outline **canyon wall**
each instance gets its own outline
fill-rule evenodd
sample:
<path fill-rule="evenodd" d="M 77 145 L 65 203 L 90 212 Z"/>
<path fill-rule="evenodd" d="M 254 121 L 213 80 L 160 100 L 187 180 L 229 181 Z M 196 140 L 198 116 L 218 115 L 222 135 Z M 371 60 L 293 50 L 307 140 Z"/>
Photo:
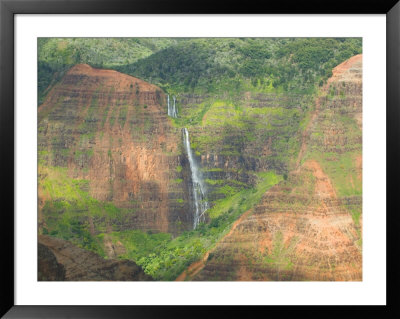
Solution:
<path fill-rule="evenodd" d="M 69 179 L 88 181 L 87 187 L 82 191 L 88 192 L 90 197 L 100 202 L 111 203 L 124 211 L 123 217 L 107 219 L 102 216 L 90 216 L 86 214 L 92 233 L 139 229 L 146 231 L 159 231 L 175 233 L 192 227 L 193 219 L 189 207 L 189 195 L 187 184 L 191 182 L 187 159 L 181 148 L 180 130 L 175 128 L 167 114 L 165 94 L 157 87 L 141 80 L 115 71 L 95 69 L 87 65 L 82 64 L 72 67 L 58 84 L 53 88 L 39 108 L 38 117 L 39 180 L 46 178 L 48 173 L 44 168 L 64 168 Z M 49 196 L 39 182 L 39 210 L 43 208 Z M 43 224 L 43 214 L 39 211 L 39 225 Z"/>
<path fill-rule="evenodd" d="M 208 197 L 212 202 L 229 196 L 229 189 L 233 192 L 246 188 L 253 188 L 259 180 L 258 173 L 272 170 L 282 175 L 288 171 L 294 159 L 297 155 L 296 150 L 300 148 L 301 136 L 297 133 L 302 119 L 309 112 L 308 108 L 312 100 L 312 96 L 308 94 L 286 93 L 269 93 L 241 92 L 234 95 L 180 94 L 178 100 L 181 118 L 190 118 L 190 131 L 193 148 L 201 165 L 208 192 Z"/>
<path fill-rule="evenodd" d="M 333 75 L 321 90 L 301 136 L 301 147 L 296 161 L 286 179 L 266 192 L 259 204 L 245 214 L 225 237 L 212 250 L 207 253 L 203 261 L 186 271 L 184 278 L 194 280 L 265 280 L 358 281 L 362 280 L 362 135 L 362 55 L 356 55 L 333 69 Z"/>

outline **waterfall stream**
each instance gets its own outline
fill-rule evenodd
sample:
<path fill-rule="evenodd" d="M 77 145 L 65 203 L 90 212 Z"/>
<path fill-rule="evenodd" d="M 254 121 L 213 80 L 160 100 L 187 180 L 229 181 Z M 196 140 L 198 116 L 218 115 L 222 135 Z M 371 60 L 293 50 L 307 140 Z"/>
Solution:
<path fill-rule="evenodd" d="M 167 96 L 167 104 L 168 116 L 170 116 L 174 118 L 177 118 L 178 112 L 177 114 L 176 102 L 176 98 L 177 97 L 173 96 L 173 104 L 170 103 L 170 98 L 168 94 Z"/>
<path fill-rule="evenodd" d="M 204 214 L 208 207 L 208 203 L 205 199 L 205 189 L 203 180 L 202 180 L 198 165 L 197 165 L 194 157 L 193 152 L 190 146 L 189 135 L 188 131 L 185 127 L 183 130 L 182 128 L 184 146 L 187 153 L 190 166 L 192 181 L 192 190 L 194 202 L 194 229 L 196 228 L 200 221 L 204 220 Z"/>

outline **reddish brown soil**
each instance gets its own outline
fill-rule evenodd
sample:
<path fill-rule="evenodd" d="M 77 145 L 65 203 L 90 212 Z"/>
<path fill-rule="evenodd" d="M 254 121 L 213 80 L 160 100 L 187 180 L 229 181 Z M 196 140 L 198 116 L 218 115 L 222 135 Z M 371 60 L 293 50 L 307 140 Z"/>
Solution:
<path fill-rule="evenodd" d="M 356 159 L 356 166 L 357 172 L 357 176 L 359 180 L 362 180 L 362 155 L 359 155 Z"/>
<path fill-rule="evenodd" d="M 321 167 L 317 161 L 313 160 L 309 160 L 302 166 L 305 168 L 311 169 L 311 170 L 313 174 L 316 179 L 315 188 L 315 195 L 316 193 L 319 197 L 326 198 L 336 198 L 336 193 L 332 185 L 331 181 L 325 173 L 323 172 Z"/>
<path fill-rule="evenodd" d="M 335 67 L 332 71 L 332 77 L 328 80 L 328 84 L 338 81 L 353 67 L 358 64 L 362 62 L 362 54 L 359 54 L 352 57 Z M 361 78 L 358 80 L 361 81 Z"/>

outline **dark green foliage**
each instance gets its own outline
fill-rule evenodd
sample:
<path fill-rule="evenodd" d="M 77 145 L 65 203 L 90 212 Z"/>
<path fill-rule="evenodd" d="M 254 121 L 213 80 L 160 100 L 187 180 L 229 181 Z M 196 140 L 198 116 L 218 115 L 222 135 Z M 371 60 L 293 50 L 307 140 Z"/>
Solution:
<path fill-rule="evenodd" d="M 110 68 L 121 65 L 125 65 L 136 61 L 141 58 L 148 56 L 157 51 L 173 44 L 179 41 L 179 39 L 165 38 L 38 38 L 38 106 L 42 103 L 45 96 L 53 85 L 58 82 L 69 68 L 76 64 L 85 63 L 98 68 Z"/>
<path fill-rule="evenodd" d="M 154 278 L 161 280 L 174 280 L 186 268 L 193 262 L 200 259 L 204 254 L 208 250 L 216 244 L 221 237 L 229 231 L 233 222 L 242 214 L 251 208 L 257 202 L 258 202 L 267 189 L 279 182 L 281 178 L 272 172 L 260 174 L 260 181 L 254 189 L 246 189 L 226 199 L 220 201 L 213 209 L 210 223 L 200 223 L 195 230 L 184 232 L 179 236 L 167 242 L 158 243 L 158 247 L 151 254 L 144 253 L 142 257 L 134 260 L 149 274 Z M 130 242 L 131 247 L 137 247 L 142 244 L 134 242 Z M 158 238 L 148 238 L 145 240 L 158 241 Z M 149 246 L 156 246 L 154 243 Z"/>
<path fill-rule="evenodd" d="M 219 92 L 243 89 L 271 90 L 272 89 L 307 91 L 331 75 L 331 69 L 351 56 L 361 52 L 361 38 L 241 38 L 184 38 L 180 39 L 158 38 L 78 38 L 74 39 L 68 38 L 39 38 L 38 43 L 38 63 L 39 105 L 49 88 L 57 82 L 68 68 L 77 63 L 87 63 L 95 67 L 113 68 L 124 73 L 133 75 L 159 85 L 166 90 L 182 91 Z"/>
<path fill-rule="evenodd" d="M 281 58 L 288 59 L 295 63 L 300 70 L 307 77 L 321 76 L 326 79 L 331 75 L 331 70 L 337 65 L 354 55 L 361 53 L 362 39 L 360 38 L 300 38 L 296 39 L 292 39 L 277 51 L 277 56 Z"/>
<path fill-rule="evenodd" d="M 259 42 L 251 41 L 253 42 L 246 43 L 246 45 L 238 48 L 238 52 L 240 52 L 243 56 L 244 60 L 239 70 L 244 76 L 248 78 L 252 78 L 253 87 L 256 86 L 258 78 L 264 78 L 266 71 L 267 71 L 265 63 L 271 58 L 270 47 L 262 44 L 264 43 Z"/>
<path fill-rule="evenodd" d="M 203 85 L 208 86 L 207 82 L 213 79 L 222 77 L 220 75 L 227 75 L 229 68 L 224 65 L 215 65 L 213 59 L 216 53 L 216 49 L 206 41 L 196 40 L 188 40 L 177 43 L 179 44 L 167 48 L 133 64 L 116 68 L 122 72 L 134 75 L 148 80 L 151 82 L 163 85 L 170 83 L 176 86 L 178 85 L 188 90 L 192 90 L 199 85 Z"/>
<path fill-rule="evenodd" d="M 74 201 L 71 202 L 59 200 L 57 201 L 48 201 L 43 208 L 42 212 L 45 217 L 46 215 L 47 225 L 48 228 L 43 229 L 43 234 L 49 234 L 52 236 L 58 237 L 72 242 L 82 248 L 93 251 L 103 256 L 105 255 L 103 250 L 102 243 L 94 236 L 90 233 L 87 214 L 82 212 L 89 210 L 82 202 Z"/>
<path fill-rule="evenodd" d="M 285 91 L 289 90 L 307 91 L 313 88 L 316 83 L 323 81 L 330 76 L 332 68 L 352 56 L 361 52 L 361 39 L 313 38 L 280 39 L 260 38 L 251 38 L 239 39 L 233 38 L 203 39 L 187 39 L 132 64 L 118 66 L 117 70 L 142 78 L 159 85 L 167 90 L 171 88 L 178 91 L 220 92 L 226 90 L 233 90 L 244 89 L 249 82 L 254 88 L 266 90 L 271 84 L 273 88 L 280 88 Z"/>
<path fill-rule="evenodd" d="M 61 80 L 65 73 L 72 65 L 60 63 L 49 63 L 38 60 L 38 105 L 41 105 L 43 103 L 45 95 L 49 92 L 50 88 L 56 83 Z"/>

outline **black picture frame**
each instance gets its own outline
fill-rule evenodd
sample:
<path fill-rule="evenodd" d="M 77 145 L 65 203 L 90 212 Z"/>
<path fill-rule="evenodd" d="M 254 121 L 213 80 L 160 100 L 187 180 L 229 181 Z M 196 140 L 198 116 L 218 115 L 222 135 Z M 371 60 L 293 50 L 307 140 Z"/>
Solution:
<path fill-rule="evenodd" d="M 6 318 L 118 318 L 211 317 L 223 318 L 232 315 L 246 317 L 255 316 L 257 311 L 262 315 L 274 316 L 293 315 L 297 317 L 318 315 L 347 318 L 369 315 L 378 318 L 400 318 L 398 286 L 400 282 L 396 262 L 396 247 L 399 242 L 397 227 L 399 226 L 396 183 L 398 177 L 400 122 L 400 63 L 400 3 L 396 0 L 385 1 L 367 0 L 290 1 L 270 1 L 258 2 L 248 1 L 241 3 L 211 1 L 207 0 L 195 2 L 176 0 L 169 1 L 157 0 L 51 0 L 0 0 L 0 147 L 1 153 L 0 160 L 2 188 L 1 195 L 1 241 L 2 245 L 1 258 L 1 305 L 0 314 Z M 240 307 L 212 306 L 15 306 L 14 299 L 14 188 L 15 160 L 14 149 L 14 14 L 147 14 L 219 14 L 223 13 L 268 14 L 311 14 L 385 14 L 387 21 L 386 37 L 387 45 L 387 83 L 386 130 L 387 162 L 386 172 L 387 182 L 387 306 L 268 306 L 246 306 Z"/>

